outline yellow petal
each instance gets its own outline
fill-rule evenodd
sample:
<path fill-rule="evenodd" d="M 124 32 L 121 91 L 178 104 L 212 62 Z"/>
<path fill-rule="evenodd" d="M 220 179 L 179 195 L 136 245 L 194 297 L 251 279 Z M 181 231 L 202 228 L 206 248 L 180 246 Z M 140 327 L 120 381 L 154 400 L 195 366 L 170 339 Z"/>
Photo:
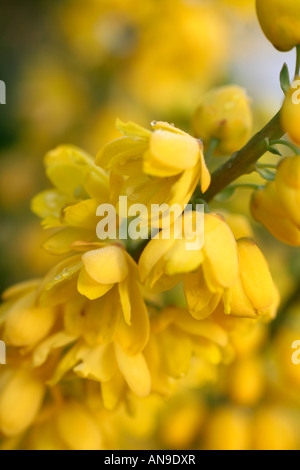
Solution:
<path fill-rule="evenodd" d="M 179 378 L 185 376 L 190 368 L 192 353 L 192 346 L 189 336 L 176 329 L 172 330 L 168 329 L 160 334 L 159 339 L 162 355 L 161 359 L 164 370 L 170 377 Z"/>
<path fill-rule="evenodd" d="M 204 249 L 203 247 L 206 256 L 203 264 L 204 276 L 209 288 L 213 292 L 222 292 L 223 289 L 234 285 L 238 277 L 239 266 L 238 265 L 238 254 L 236 242 L 230 229 L 222 217 L 215 214 L 205 214 L 204 225 L 205 234 Z"/>
<path fill-rule="evenodd" d="M 189 311 L 194 318 L 198 320 L 202 320 L 210 316 L 215 310 L 221 298 L 222 295 L 211 292 L 207 286 L 205 282 L 202 269 L 198 271 L 200 272 L 185 275 L 184 280 L 184 290 L 187 303 Z"/>
<path fill-rule="evenodd" d="M 243 286 L 245 292 L 256 310 L 261 311 L 268 309 L 273 304 L 274 298 L 274 287 L 273 282 L 268 265 L 262 253 L 259 249 L 255 242 L 250 239 L 242 239 L 238 241 L 238 245 L 240 254 L 240 273 Z"/>
<path fill-rule="evenodd" d="M 150 393 L 151 387 L 151 378 L 149 370 L 146 362 L 144 357 L 141 353 L 135 356 L 130 356 L 124 352 L 120 346 L 116 344 L 116 356 L 119 367 L 130 389 L 137 395 L 141 397 L 145 397 Z"/>
<path fill-rule="evenodd" d="M 117 129 L 125 135 L 130 138 L 140 140 L 138 139 L 147 140 L 151 135 L 151 131 L 131 121 L 126 122 L 128 123 L 123 122 L 119 119 L 117 119 L 116 124 Z"/>
<path fill-rule="evenodd" d="M 142 158 L 144 153 L 148 147 L 148 143 L 143 141 L 135 141 L 126 137 L 115 140 L 108 144 L 99 152 L 96 160 L 96 164 L 108 170 L 112 170 L 116 175 L 137 176 L 142 172 Z"/>
<path fill-rule="evenodd" d="M 62 220 L 64 224 L 72 227 L 81 228 L 89 230 L 96 230 L 96 227 L 99 220 L 96 215 L 96 213 L 99 203 L 94 199 L 88 199 L 72 205 L 70 205 L 63 209 L 63 215 Z"/>
<path fill-rule="evenodd" d="M 88 241 L 94 239 L 94 233 L 90 231 L 82 229 L 68 227 L 64 229 L 57 232 L 49 238 L 43 243 L 42 247 L 48 252 L 52 254 L 59 255 L 63 255 L 73 251 L 72 244 L 79 240 L 83 240 Z"/>
<path fill-rule="evenodd" d="M 103 404 L 106 409 L 111 411 L 114 410 L 119 403 L 123 395 L 126 384 L 122 374 L 117 370 L 114 376 L 111 381 L 101 383 L 101 388 Z"/>
<path fill-rule="evenodd" d="M 103 296 L 112 288 L 114 284 L 102 284 L 94 280 L 87 272 L 85 268 L 82 268 L 79 274 L 77 286 L 78 292 L 82 295 L 86 297 L 90 300 L 94 300 L 99 298 Z"/>
<path fill-rule="evenodd" d="M 129 300 L 131 307 L 131 327 L 122 319 L 118 327 L 117 334 L 118 340 L 123 348 L 128 354 L 135 355 L 141 352 L 147 344 L 149 337 L 149 332 L 150 328 L 149 323 L 149 318 L 146 306 L 138 284 L 131 276 L 129 283 Z"/>
<path fill-rule="evenodd" d="M 78 357 L 82 361 L 74 368 L 74 372 L 80 377 L 85 379 L 94 380 L 101 382 L 103 381 L 106 382 L 111 380 L 116 370 L 117 365 L 115 359 L 114 352 L 112 344 L 104 344 L 93 348 L 87 347 L 86 349 L 82 349 Z"/>
<path fill-rule="evenodd" d="M 183 170 L 193 168 L 196 164 L 200 155 L 199 149 L 200 150 L 197 140 L 191 137 L 163 130 L 156 130 L 152 135 L 150 141 L 150 151 L 154 158 L 162 164 L 170 167 L 174 167 Z"/>
<path fill-rule="evenodd" d="M 85 323 L 84 333 L 84 338 L 87 344 L 93 346 L 102 343 L 107 343 L 113 340 L 122 315 L 122 312 L 117 289 L 114 286 L 106 295 L 92 302 L 88 302 L 84 309 Z"/>
<path fill-rule="evenodd" d="M 4 334 L 4 339 L 7 343 L 18 347 L 33 346 L 45 337 L 52 328 L 57 317 L 57 313 L 55 309 L 44 307 L 33 307 L 25 309 L 13 309 L 13 310 L 8 317 L 5 325 Z"/>
<path fill-rule="evenodd" d="M 27 371 L 20 369 L 16 371 L 7 370 L 1 378 L 0 405 L 0 430 L 7 436 L 13 436 L 21 433 L 32 424 L 41 406 L 44 395 L 44 386 L 42 382 L 35 378 Z"/>
<path fill-rule="evenodd" d="M 122 249 L 114 245 L 111 245 L 106 247 L 90 251 L 86 253 L 82 256 L 82 260 L 87 273 L 96 281 L 102 284 L 107 284 L 118 283 L 124 281 L 128 274 L 128 268 L 126 259 Z"/>
<path fill-rule="evenodd" d="M 67 346 L 76 341 L 76 336 L 72 336 L 67 334 L 63 332 L 58 332 L 41 343 L 35 350 L 33 356 L 33 367 L 39 367 L 46 362 L 52 350 L 59 349 Z"/>
<path fill-rule="evenodd" d="M 31 203 L 31 210 L 38 216 L 43 219 L 42 224 L 46 227 L 44 228 L 58 227 L 62 225 L 62 209 L 70 202 L 68 196 L 54 189 L 52 190 L 47 190 L 38 194 L 38 195 L 34 197 Z"/>
<path fill-rule="evenodd" d="M 124 281 L 118 284 L 119 294 L 125 321 L 130 327 L 131 325 L 131 304 L 129 294 L 129 285 L 127 280 Z"/>

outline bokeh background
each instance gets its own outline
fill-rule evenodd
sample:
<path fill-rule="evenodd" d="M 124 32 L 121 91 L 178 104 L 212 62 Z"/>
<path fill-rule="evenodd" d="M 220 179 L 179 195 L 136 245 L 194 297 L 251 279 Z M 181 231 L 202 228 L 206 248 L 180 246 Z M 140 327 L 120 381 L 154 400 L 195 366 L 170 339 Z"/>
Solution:
<path fill-rule="evenodd" d="M 114 127 L 116 118 L 135 120 L 146 127 L 153 120 L 166 120 L 191 132 L 191 117 L 204 92 L 215 86 L 233 82 L 246 88 L 251 99 L 256 128 L 261 127 L 278 110 L 283 98 L 279 83 L 279 73 L 284 61 L 293 67 L 295 54 L 282 54 L 276 51 L 263 36 L 255 17 L 255 0 L 24 0 L 12 0 L 0 3 L 0 79 L 5 81 L 7 88 L 7 104 L 0 107 L 0 292 L 15 282 L 43 275 L 56 260 L 39 248 L 49 234 L 44 234 L 37 219 L 30 213 L 30 198 L 49 185 L 43 173 L 43 156 L 50 149 L 62 143 L 70 143 L 82 147 L 94 156 L 103 145 L 119 135 Z M 293 339 L 300 339 L 297 297 L 299 293 L 300 267 L 299 253 L 274 240 L 262 227 L 253 223 L 254 233 L 268 259 L 283 299 L 283 305 L 279 318 L 271 328 L 263 326 L 252 337 L 237 343 L 238 359 L 219 379 L 213 369 L 204 376 L 214 385 L 213 392 L 209 383 L 201 395 L 183 392 L 171 400 L 166 408 L 152 397 L 146 407 L 142 404 L 137 423 L 124 418 L 120 447 L 132 447 L 132 442 L 141 447 L 194 448 L 198 446 L 216 448 L 300 447 L 299 420 L 299 401 L 300 371 L 290 366 L 290 346 Z M 238 191 L 235 198 L 222 204 L 222 208 L 249 216 L 249 191 Z M 249 180 L 256 181 L 257 176 L 251 175 Z"/>

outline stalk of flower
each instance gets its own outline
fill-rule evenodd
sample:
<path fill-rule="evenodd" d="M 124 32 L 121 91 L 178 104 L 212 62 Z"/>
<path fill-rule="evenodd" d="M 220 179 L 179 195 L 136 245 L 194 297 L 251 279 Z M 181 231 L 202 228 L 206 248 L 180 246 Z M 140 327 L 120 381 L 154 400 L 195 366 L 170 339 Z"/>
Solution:
<path fill-rule="evenodd" d="M 117 120 L 117 127 L 126 136 L 114 141 L 103 148 L 97 156 L 96 163 L 103 168 L 111 172 L 113 176 L 112 182 L 117 182 L 117 188 L 112 188 L 114 194 L 128 197 L 129 210 L 135 204 L 143 204 L 149 210 L 146 219 L 156 203 L 159 207 L 166 203 L 170 207 L 174 204 L 180 205 L 183 211 L 184 205 L 188 203 L 199 181 L 203 193 L 207 190 L 210 184 L 210 175 L 205 163 L 202 143 L 182 131 L 167 123 L 159 122 L 152 122 L 153 131 L 150 131 L 131 122 L 125 123 Z M 123 218 L 127 218 L 129 213 L 124 213 L 115 200 L 117 208 Z M 159 222 L 157 226 L 162 226 L 158 208 L 156 215 Z"/>

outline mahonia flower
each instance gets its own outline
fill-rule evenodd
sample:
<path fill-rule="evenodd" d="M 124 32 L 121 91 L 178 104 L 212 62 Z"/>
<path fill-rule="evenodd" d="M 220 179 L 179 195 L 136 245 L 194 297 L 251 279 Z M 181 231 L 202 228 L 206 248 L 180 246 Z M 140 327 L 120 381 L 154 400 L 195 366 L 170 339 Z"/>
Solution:
<path fill-rule="evenodd" d="M 199 322 L 191 317 L 186 309 L 175 307 L 167 307 L 162 311 L 153 315 L 151 319 L 151 334 L 149 342 L 144 353 L 148 363 L 152 378 L 152 390 L 168 397 L 174 389 L 175 380 L 186 376 L 189 372 L 193 362 L 200 360 L 205 360 L 212 364 L 216 365 L 225 361 L 228 344 L 228 337 L 226 331 L 216 322 L 208 320 Z"/>
<path fill-rule="evenodd" d="M 253 126 L 253 119 L 248 98 L 244 89 L 237 86 L 225 86 L 213 90 L 204 95 L 200 104 L 194 114 L 192 122 L 195 135 L 203 140 L 205 148 L 209 148 L 210 143 L 214 138 L 216 141 L 216 153 L 220 155 L 230 155 L 244 146 L 247 142 L 251 134 Z"/>
<path fill-rule="evenodd" d="M 142 281 L 149 290 L 159 292 L 172 288 L 184 279 L 185 294 L 190 312 L 195 318 L 200 319 L 208 317 L 214 310 L 224 295 L 226 305 L 229 288 L 234 285 L 238 277 L 238 254 L 236 242 L 230 229 L 223 218 L 217 214 L 204 214 L 204 243 L 202 249 L 192 250 L 187 250 L 185 237 L 179 240 L 174 239 L 164 240 L 159 234 L 148 243 L 139 260 L 139 265 Z M 196 212 L 187 212 L 182 218 L 184 227 L 189 219 L 195 220 Z M 195 240 L 198 234 L 193 234 Z"/>
<path fill-rule="evenodd" d="M 276 48 L 281 51 L 288 51 L 300 44 L 300 5 L 298 0 L 256 0 L 257 13 L 260 24 L 265 35 Z"/>
<path fill-rule="evenodd" d="M 55 187 L 38 194 L 32 201 L 32 211 L 42 219 L 42 225 L 46 228 L 57 228 L 64 227 L 63 231 L 58 231 L 44 244 L 44 248 L 54 254 L 63 254 L 70 251 L 70 243 L 79 240 L 93 240 L 95 236 L 95 228 L 99 220 L 96 216 L 97 206 L 109 202 L 109 179 L 103 170 L 96 166 L 92 158 L 82 150 L 72 146 L 62 146 L 49 152 L 45 158 L 46 174 Z"/>
<path fill-rule="evenodd" d="M 58 307 L 39 306 L 36 301 L 37 297 L 36 291 L 38 285 L 38 281 L 32 281 L 34 282 L 24 283 L 7 290 L 2 297 L 6 301 L 2 306 L 2 312 L 0 324 L 3 328 L 2 336 L 7 345 L 12 346 L 26 348 L 32 348 L 48 335 L 57 320 L 59 313 Z"/>
<path fill-rule="evenodd" d="M 295 87 L 291 86 L 287 91 L 280 114 L 280 117 L 282 128 L 297 145 L 300 145 L 300 106 L 299 93 Z M 300 84 L 300 78 L 298 75 L 295 79 L 295 84 Z"/>
<path fill-rule="evenodd" d="M 254 192 L 251 201 L 251 211 L 254 219 L 263 224 L 274 237 L 289 245 L 296 246 L 300 246 L 300 230 L 289 217 L 281 201 L 275 182 L 270 182 L 265 187 Z"/>
<path fill-rule="evenodd" d="M 211 178 L 204 159 L 202 143 L 184 132 L 167 123 L 159 122 L 152 123 L 153 131 L 150 131 L 131 122 L 125 124 L 118 120 L 117 127 L 125 136 L 106 145 L 99 153 L 96 160 L 97 164 L 107 170 L 111 170 L 112 180 L 112 191 L 115 196 L 127 196 L 129 207 L 136 203 L 144 204 L 150 212 L 151 204 L 153 213 L 153 204 L 166 204 L 170 207 L 174 204 L 178 204 L 183 208 L 189 201 L 199 181 L 202 192 L 206 191 L 210 184 Z M 129 214 L 120 212 L 122 217 L 127 218 Z"/>

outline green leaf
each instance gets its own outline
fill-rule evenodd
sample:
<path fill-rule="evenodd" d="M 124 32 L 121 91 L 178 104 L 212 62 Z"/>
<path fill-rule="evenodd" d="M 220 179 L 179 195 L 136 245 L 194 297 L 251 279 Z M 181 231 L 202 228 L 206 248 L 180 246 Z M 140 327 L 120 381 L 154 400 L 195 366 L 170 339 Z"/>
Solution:
<path fill-rule="evenodd" d="M 288 67 L 286 63 L 283 66 L 283 67 L 280 74 L 280 84 L 284 94 L 286 94 L 290 87 L 291 83 L 290 84 L 290 79 Z"/>

